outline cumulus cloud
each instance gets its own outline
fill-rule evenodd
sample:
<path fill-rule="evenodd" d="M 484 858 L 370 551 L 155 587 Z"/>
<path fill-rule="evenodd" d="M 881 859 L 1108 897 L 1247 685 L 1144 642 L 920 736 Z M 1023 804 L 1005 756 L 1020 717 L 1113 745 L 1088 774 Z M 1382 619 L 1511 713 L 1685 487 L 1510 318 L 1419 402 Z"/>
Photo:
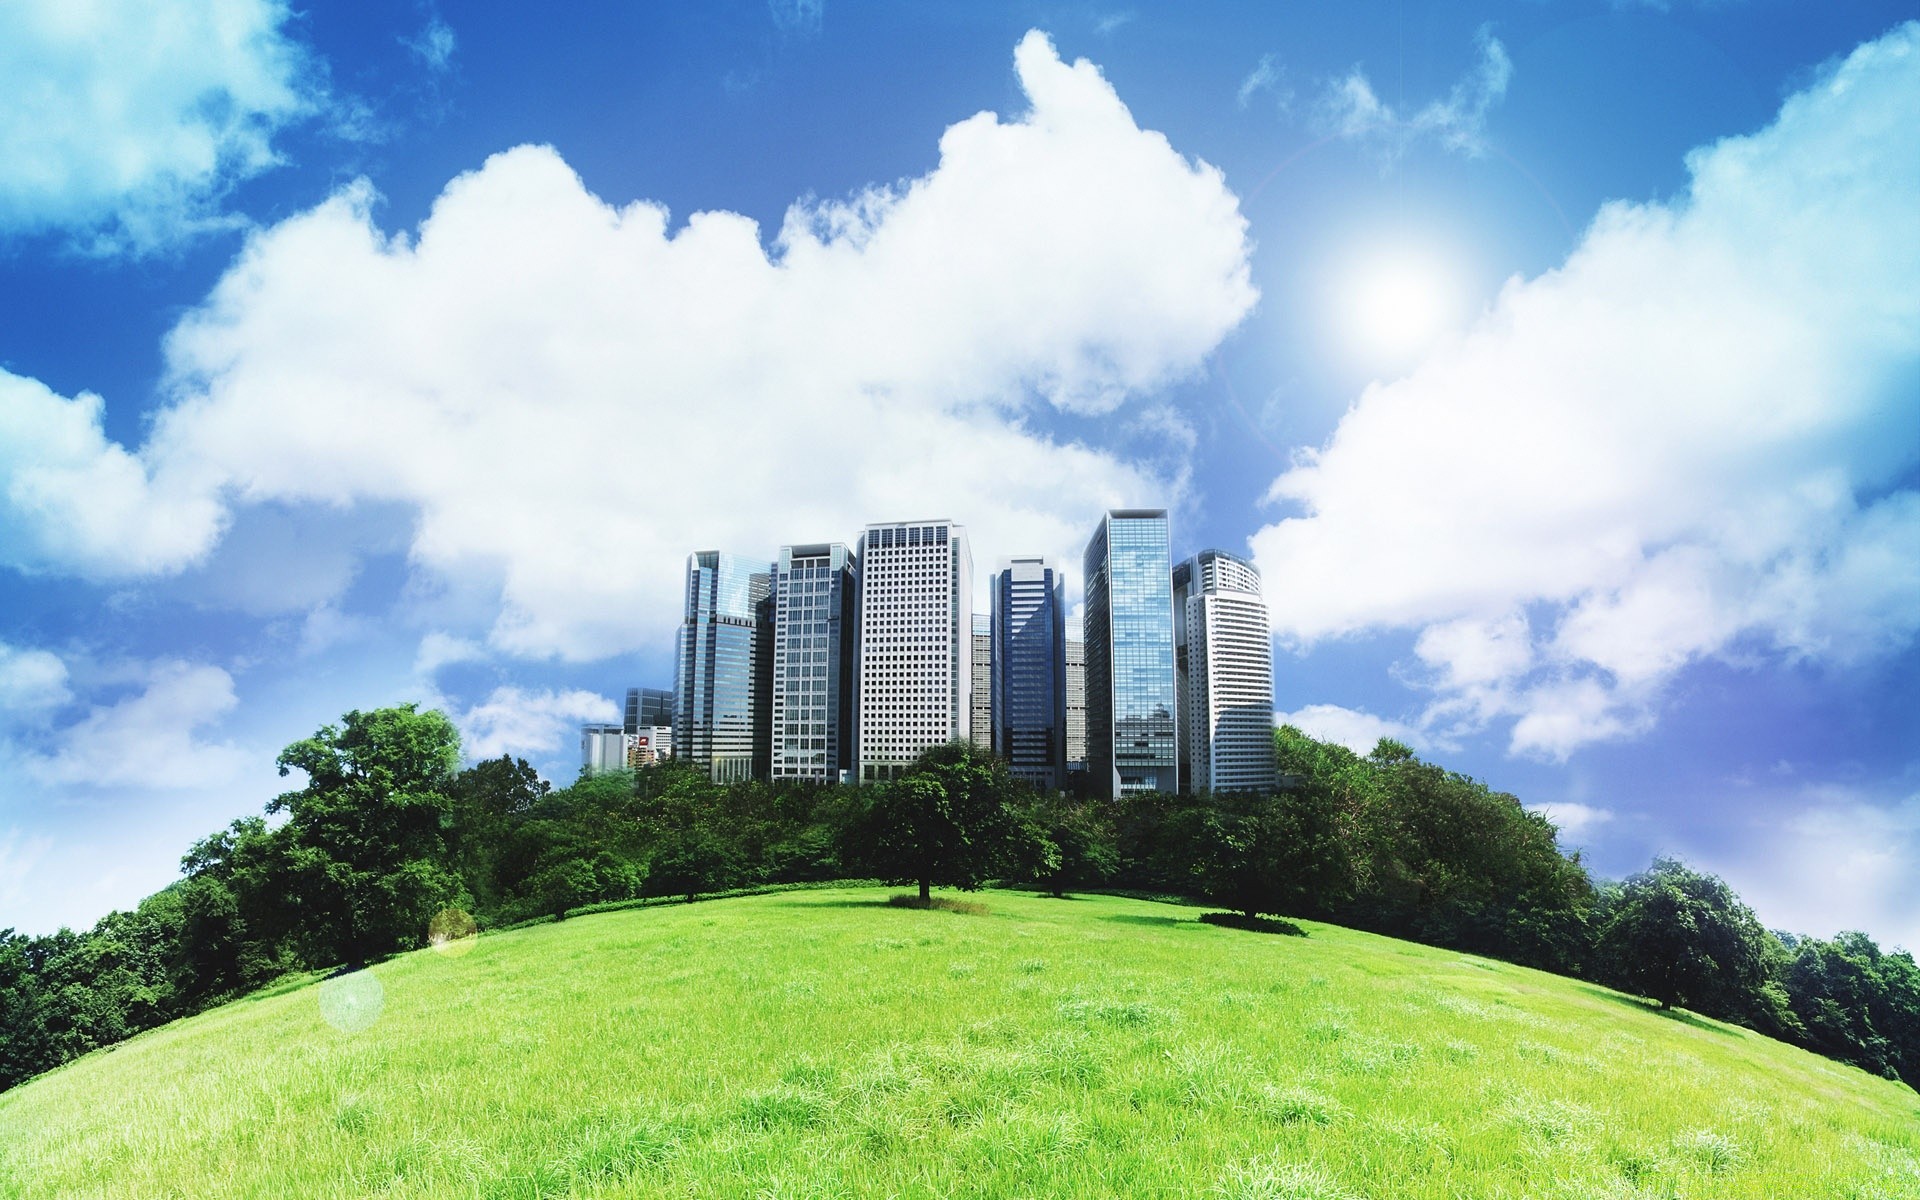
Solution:
<path fill-rule="evenodd" d="M 68 547 L 64 521 L 15 504 L 8 515 L 43 559 L 96 570 L 153 570 L 194 560 L 217 538 L 223 504 L 396 502 L 418 511 L 410 558 L 434 578 L 499 592 L 503 609 L 487 636 L 496 651 L 593 659 L 660 640 L 677 624 L 685 554 L 709 546 L 770 555 L 780 542 L 853 537 L 864 522 L 943 513 L 968 524 L 979 553 L 1044 552 L 1075 561 L 1094 514 L 1108 506 L 1177 500 L 1178 480 L 1099 448 L 1050 440 L 1027 427 L 1035 404 L 1099 415 L 1192 373 L 1253 305 L 1245 222 L 1216 168 L 1182 158 L 1160 134 L 1142 130 L 1093 64 L 1064 62 L 1037 32 L 1014 55 L 1032 109 L 1013 121 L 984 112 L 947 129 L 931 174 L 841 200 L 796 203 L 768 249 L 753 221 L 727 212 L 695 213 L 677 230 L 656 204 L 614 207 L 593 196 L 551 148 L 517 147 L 450 183 L 415 236 L 381 232 L 364 183 L 255 237 L 206 303 L 177 326 L 167 345 L 175 401 L 136 457 L 99 436 L 97 400 L 33 399 L 31 428 L 59 421 L 75 467 L 123 481 L 130 501 L 97 520 L 99 535 Z M 182 506 L 157 540 L 141 535 L 142 494 Z M 72 511 L 91 514 L 91 488 L 55 490 Z M 0 475 L 11 489 L 43 455 L 34 450 Z"/>
<path fill-rule="evenodd" d="M 25 754 L 21 760 L 28 775 L 44 784 L 183 790 L 231 781 L 244 764 L 244 753 L 231 744 L 204 741 L 198 734 L 237 706 L 232 677 L 220 668 L 170 660 L 150 667 L 141 691 L 112 704 L 93 706 L 87 716 L 62 730 L 50 752 Z"/>
<path fill-rule="evenodd" d="M 290 11 L 280 0 L 107 0 L 92 4 L 61 0 L 15 0 L 0 6 L 0 195 L 0 233 L 70 232 L 85 249 L 150 251 L 207 227 L 226 224 L 217 202 L 228 186 L 276 164 L 272 138 L 280 128 L 315 111 L 314 69 L 305 51 L 282 33 Z"/>
<path fill-rule="evenodd" d="M 1392 739 L 1416 748 L 1424 746 L 1427 740 L 1421 731 L 1407 724 L 1362 711 L 1331 704 L 1313 704 L 1292 712 L 1275 713 L 1275 726 L 1290 725 L 1320 741 L 1339 744 L 1361 755 L 1369 754 L 1382 738 Z"/>
<path fill-rule="evenodd" d="M 0 642 L 0 713 L 29 714 L 40 712 L 65 704 L 72 697 L 68 685 L 69 675 L 65 663 L 57 656 L 44 650 L 15 648 Z"/>
<path fill-rule="evenodd" d="M 497 688 L 487 699 L 454 718 L 462 737 L 463 752 L 473 761 L 508 755 L 541 754 L 559 749 L 575 734 L 583 722 L 615 722 L 621 719 L 621 710 L 613 700 L 588 691 L 530 691 L 511 686 Z"/>
<path fill-rule="evenodd" d="M 1346 75 L 1327 84 L 1311 105 L 1311 120 L 1320 134 L 1359 142 L 1391 162 L 1417 142 L 1431 139 L 1447 149 L 1474 156 L 1484 153 L 1486 122 L 1490 112 L 1504 97 L 1512 76 L 1512 62 L 1504 47 L 1486 26 L 1475 37 L 1479 57 L 1473 67 L 1446 94 L 1407 114 L 1381 100 L 1365 72 L 1358 65 Z M 1240 90 L 1243 108 L 1255 78 L 1271 69 L 1266 59 Z"/>
<path fill-rule="evenodd" d="M 1920 129 L 1920 25 L 1909 24 L 1859 49 L 1789 101 L 1769 128 L 1694 151 L 1689 190 L 1669 203 L 1609 203 L 1563 266 L 1534 280 L 1511 280 L 1480 324 L 1401 379 L 1368 387 L 1325 445 L 1276 480 L 1269 498 L 1301 509 L 1252 540 L 1264 577 L 1318 581 L 1269 595 L 1277 634 L 1298 643 L 1372 629 L 1418 628 L 1416 655 L 1435 698 L 1424 725 L 1472 728 L 1511 717 L 1513 751 L 1556 759 L 1591 741 L 1629 737 L 1647 728 L 1674 673 L 1700 658 L 1768 652 L 1807 661 L 1852 662 L 1907 645 L 1920 627 L 1920 494 L 1909 485 L 1920 451 Z"/>
<path fill-rule="evenodd" d="M 29 571 L 63 569 L 94 577 L 115 577 L 177 568 L 195 561 L 211 544 L 222 525 L 222 509 L 204 481 L 156 477 L 144 459 L 107 440 L 101 428 L 103 401 L 88 392 L 68 400 L 38 382 L 0 370 L 0 563 Z"/>

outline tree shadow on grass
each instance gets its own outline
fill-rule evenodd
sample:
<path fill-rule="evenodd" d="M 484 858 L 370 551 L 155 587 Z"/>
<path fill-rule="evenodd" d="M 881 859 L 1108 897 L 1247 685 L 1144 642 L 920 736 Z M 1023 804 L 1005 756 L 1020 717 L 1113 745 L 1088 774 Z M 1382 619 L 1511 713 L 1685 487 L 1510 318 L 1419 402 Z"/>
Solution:
<path fill-rule="evenodd" d="M 1203 923 L 1251 932 L 1304 937 L 1309 936 L 1305 929 L 1292 922 L 1281 919 L 1254 916 L 1250 918 L 1243 914 L 1226 912 L 1206 912 L 1196 918 Z"/>
<path fill-rule="evenodd" d="M 1748 1031 L 1735 1026 L 1712 1021 L 1680 1008 L 1660 1009 L 1656 1003 L 1583 982 L 1575 985 L 1583 992 L 1640 1012 L 1732 1038 L 1745 1037 Z"/>
<path fill-rule="evenodd" d="M 886 899 L 833 899 L 831 900 L 788 900 L 776 902 L 776 906 L 783 907 L 812 909 L 823 908 L 886 908 L 891 906 Z"/>
<path fill-rule="evenodd" d="M 1101 918 L 1107 921 L 1147 926 L 1164 927 L 1182 925 L 1190 925 L 1195 923 L 1192 918 L 1135 914 L 1112 914 Z"/>

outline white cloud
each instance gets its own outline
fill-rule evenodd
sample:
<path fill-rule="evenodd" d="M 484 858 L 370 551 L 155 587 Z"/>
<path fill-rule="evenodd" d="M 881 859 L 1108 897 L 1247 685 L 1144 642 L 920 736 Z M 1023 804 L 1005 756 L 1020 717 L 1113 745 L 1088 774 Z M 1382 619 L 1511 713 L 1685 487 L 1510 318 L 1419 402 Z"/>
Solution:
<path fill-rule="evenodd" d="M 181 567 L 202 554 L 222 527 L 221 509 L 203 482 L 155 477 L 145 461 L 107 440 L 101 430 L 102 400 L 88 392 L 68 401 L 38 382 L 0 370 L 0 563 L 32 571 L 59 568 L 101 578 Z"/>
<path fill-rule="evenodd" d="M 429 678 L 442 667 L 456 663 L 483 660 L 486 656 L 485 648 L 477 642 L 435 630 L 429 632 L 421 639 L 413 666 L 415 674 Z"/>
<path fill-rule="evenodd" d="M 0 642 L 0 714 L 32 714 L 60 706 L 71 699 L 67 666 L 58 656 L 43 650 L 15 648 Z"/>
<path fill-rule="evenodd" d="M 304 51 L 282 35 L 290 10 L 279 0 L 12 0 L 0 7 L 0 184 L 0 234 L 65 230 L 91 251 L 159 249 L 199 229 L 226 223 L 216 205 L 227 186 L 275 165 L 272 137 L 279 128 L 314 111 L 313 70 Z"/>
<path fill-rule="evenodd" d="M 1270 594 L 1276 632 L 1296 642 L 1378 628 L 1415 628 L 1435 701 L 1427 720 L 1471 725 L 1513 717 L 1513 751 L 1557 758 L 1594 739 L 1628 737 L 1649 727 L 1664 683 L 1689 662 L 1768 649 L 1791 658 L 1851 662 L 1906 645 L 1920 627 L 1920 494 L 1899 485 L 1920 458 L 1920 205 L 1920 25 L 1909 24 L 1862 48 L 1786 104 L 1770 128 L 1695 151 L 1689 192 L 1670 203 L 1608 204 L 1564 266 L 1532 281 L 1512 280 L 1478 326 L 1401 380 L 1368 387 L 1325 446 L 1276 480 L 1270 496 L 1305 510 L 1257 533 L 1252 543 L 1266 579 L 1315 578 L 1319 585 Z"/>
<path fill-rule="evenodd" d="M 1615 815 L 1611 810 L 1575 802 L 1559 802 L 1530 806 L 1532 810 L 1545 816 L 1559 829 L 1562 841 L 1584 838 L 1590 834 L 1599 826 L 1612 821 Z"/>
<path fill-rule="evenodd" d="M 1475 37 L 1479 58 L 1469 73 L 1456 82 L 1445 97 L 1434 100 L 1407 116 L 1381 100 L 1364 72 L 1357 66 L 1345 76 L 1328 84 L 1312 105 L 1312 120 L 1319 133 L 1364 144 L 1391 162 L 1419 141 L 1432 139 L 1445 148 L 1476 156 L 1485 151 L 1485 127 L 1490 110 L 1503 99 L 1512 75 L 1512 62 L 1501 42 L 1484 26 Z M 1254 76 L 1240 90 L 1243 108 Z M 1270 69 L 1264 58 L 1255 76 Z"/>
<path fill-rule="evenodd" d="M 1276 106 L 1283 112 L 1290 107 L 1293 96 L 1292 88 L 1287 87 L 1285 71 L 1272 54 L 1265 54 L 1242 81 L 1236 93 L 1236 106 L 1243 110 L 1247 109 L 1255 96 L 1263 92 L 1274 94 Z"/>
<path fill-rule="evenodd" d="M 1292 712 L 1275 713 L 1275 726 L 1291 725 L 1317 740 L 1339 744 L 1361 755 L 1369 754 L 1382 738 L 1389 738 L 1419 749 L 1428 741 L 1418 729 L 1404 723 L 1384 718 L 1362 711 L 1331 704 L 1313 704 Z"/>
<path fill-rule="evenodd" d="M 456 37 L 451 27 L 436 13 L 432 13 L 426 26 L 415 37 L 403 40 L 403 44 L 433 73 L 442 73 L 449 69 L 456 46 Z"/>
<path fill-rule="evenodd" d="M 667 638 L 678 620 L 685 554 L 709 546 L 770 555 L 781 542 L 853 537 L 864 522 L 945 513 L 967 524 L 979 555 L 1042 551 L 1075 562 L 1097 512 L 1109 506 L 1176 501 L 1180 481 L 1096 447 L 1056 442 L 1027 428 L 1035 403 L 1100 414 L 1193 373 L 1253 305 L 1245 222 L 1217 169 L 1182 158 L 1161 135 L 1141 130 L 1094 65 L 1062 62 L 1038 32 L 1020 42 L 1014 62 L 1033 109 L 1015 121 L 981 113 L 946 130 L 932 174 L 842 202 L 803 202 L 790 209 L 770 257 L 753 222 L 728 212 L 697 213 L 670 235 L 667 213 L 645 202 L 617 210 L 593 196 L 550 148 L 520 147 L 451 182 L 414 238 L 379 231 L 364 183 L 254 238 L 210 298 L 175 330 L 167 345 L 177 403 L 162 415 L 138 460 L 99 437 L 96 408 L 73 418 L 86 461 L 160 493 L 180 482 L 196 504 L 150 540 L 132 518 L 152 510 L 133 502 L 86 545 L 65 545 L 65 522 L 16 511 L 45 558 L 94 569 L 153 570 L 202 555 L 219 528 L 216 495 L 240 502 L 401 503 L 418 509 L 411 561 L 435 578 L 503 595 L 491 647 L 520 654 L 596 658 Z M 86 513 L 91 490 L 72 487 L 68 507 Z"/>
<path fill-rule="evenodd" d="M 1913 869 L 1920 856 L 1920 795 L 1889 803 L 1845 787 L 1827 785 L 1808 788 L 1786 813 L 1757 824 L 1730 847 L 1722 843 L 1689 852 L 1688 857 L 1725 878 L 1768 926 L 1825 938 L 1848 929 L 1863 929 L 1889 948 L 1897 945 L 1920 953 L 1920 873 Z"/>
<path fill-rule="evenodd" d="M 231 676 L 217 667 L 172 661 L 150 667 L 143 691 L 110 705 L 94 706 L 86 717 L 61 731 L 51 753 L 27 753 L 21 760 L 27 773 L 46 785 L 84 785 L 95 788 L 186 789 L 230 782 L 246 762 L 243 752 L 231 744 L 201 741 L 197 732 L 229 713 L 237 703 Z"/>
<path fill-rule="evenodd" d="M 612 722 L 621 719 L 621 710 L 613 700 L 584 690 L 532 692 L 515 687 L 499 687 L 484 701 L 455 718 L 462 737 L 463 753 L 473 761 L 508 755 L 534 755 L 557 750 L 578 734 L 580 724 L 587 722 Z"/>

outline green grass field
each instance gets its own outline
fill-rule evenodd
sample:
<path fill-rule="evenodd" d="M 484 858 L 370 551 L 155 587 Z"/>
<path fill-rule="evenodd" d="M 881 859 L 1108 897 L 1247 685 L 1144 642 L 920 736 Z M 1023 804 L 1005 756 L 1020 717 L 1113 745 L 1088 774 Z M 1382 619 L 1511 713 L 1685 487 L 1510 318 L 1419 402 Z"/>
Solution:
<path fill-rule="evenodd" d="M 1312 923 L 1302 938 L 1203 926 L 1195 910 L 1111 897 L 1060 901 L 989 891 L 983 915 L 886 908 L 881 889 L 796 892 L 596 915 L 484 937 L 461 956 L 422 951 L 334 981 L 288 985 L 142 1036 L 0 1096 L 0 1196 L 7 1197 L 882 1197 L 1219 1197 L 1225 1200 L 1722 1198 L 1891 1200 L 1920 1197 L 1920 1095 L 1746 1032 L 1533 971 Z"/>

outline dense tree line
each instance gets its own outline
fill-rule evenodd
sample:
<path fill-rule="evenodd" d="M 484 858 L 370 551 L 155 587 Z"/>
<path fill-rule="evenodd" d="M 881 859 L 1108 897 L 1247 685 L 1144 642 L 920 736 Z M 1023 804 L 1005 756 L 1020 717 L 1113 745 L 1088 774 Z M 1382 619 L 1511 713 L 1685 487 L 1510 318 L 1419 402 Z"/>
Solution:
<path fill-rule="evenodd" d="M 1140 795 L 1117 801 L 1032 793 L 999 761 L 961 742 L 933 749 L 900 778 L 867 788 L 758 782 L 720 785 L 681 765 L 589 776 L 556 790 L 523 760 L 502 758 L 460 768 L 457 732 L 442 714 L 402 707 L 349 715 L 286 749 L 278 765 L 306 782 L 187 850 L 178 882 L 86 932 L 30 937 L 0 931 L 0 1087 L 296 971 L 351 966 L 422 945 L 435 921 L 496 927 L 649 897 L 679 898 L 767 884 L 873 877 L 916 886 L 921 903 L 935 886 L 977 887 L 993 879 L 1057 894 L 1099 888 L 1198 898 L 1252 919 L 1264 914 L 1317 918 L 1601 981 L 1656 1002 L 1734 1021 L 1887 1076 L 1920 1084 L 1920 970 L 1908 953 L 1885 953 L 1862 933 L 1807 940 L 1768 933 L 1723 882 L 1666 859 L 1621 884 L 1595 884 L 1577 856 L 1561 852 L 1553 825 L 1515 799 L 1385 741 L 1365 757 L 1282 728 L 1275 743 L 1287 785 L 1274 794 Z"/>

